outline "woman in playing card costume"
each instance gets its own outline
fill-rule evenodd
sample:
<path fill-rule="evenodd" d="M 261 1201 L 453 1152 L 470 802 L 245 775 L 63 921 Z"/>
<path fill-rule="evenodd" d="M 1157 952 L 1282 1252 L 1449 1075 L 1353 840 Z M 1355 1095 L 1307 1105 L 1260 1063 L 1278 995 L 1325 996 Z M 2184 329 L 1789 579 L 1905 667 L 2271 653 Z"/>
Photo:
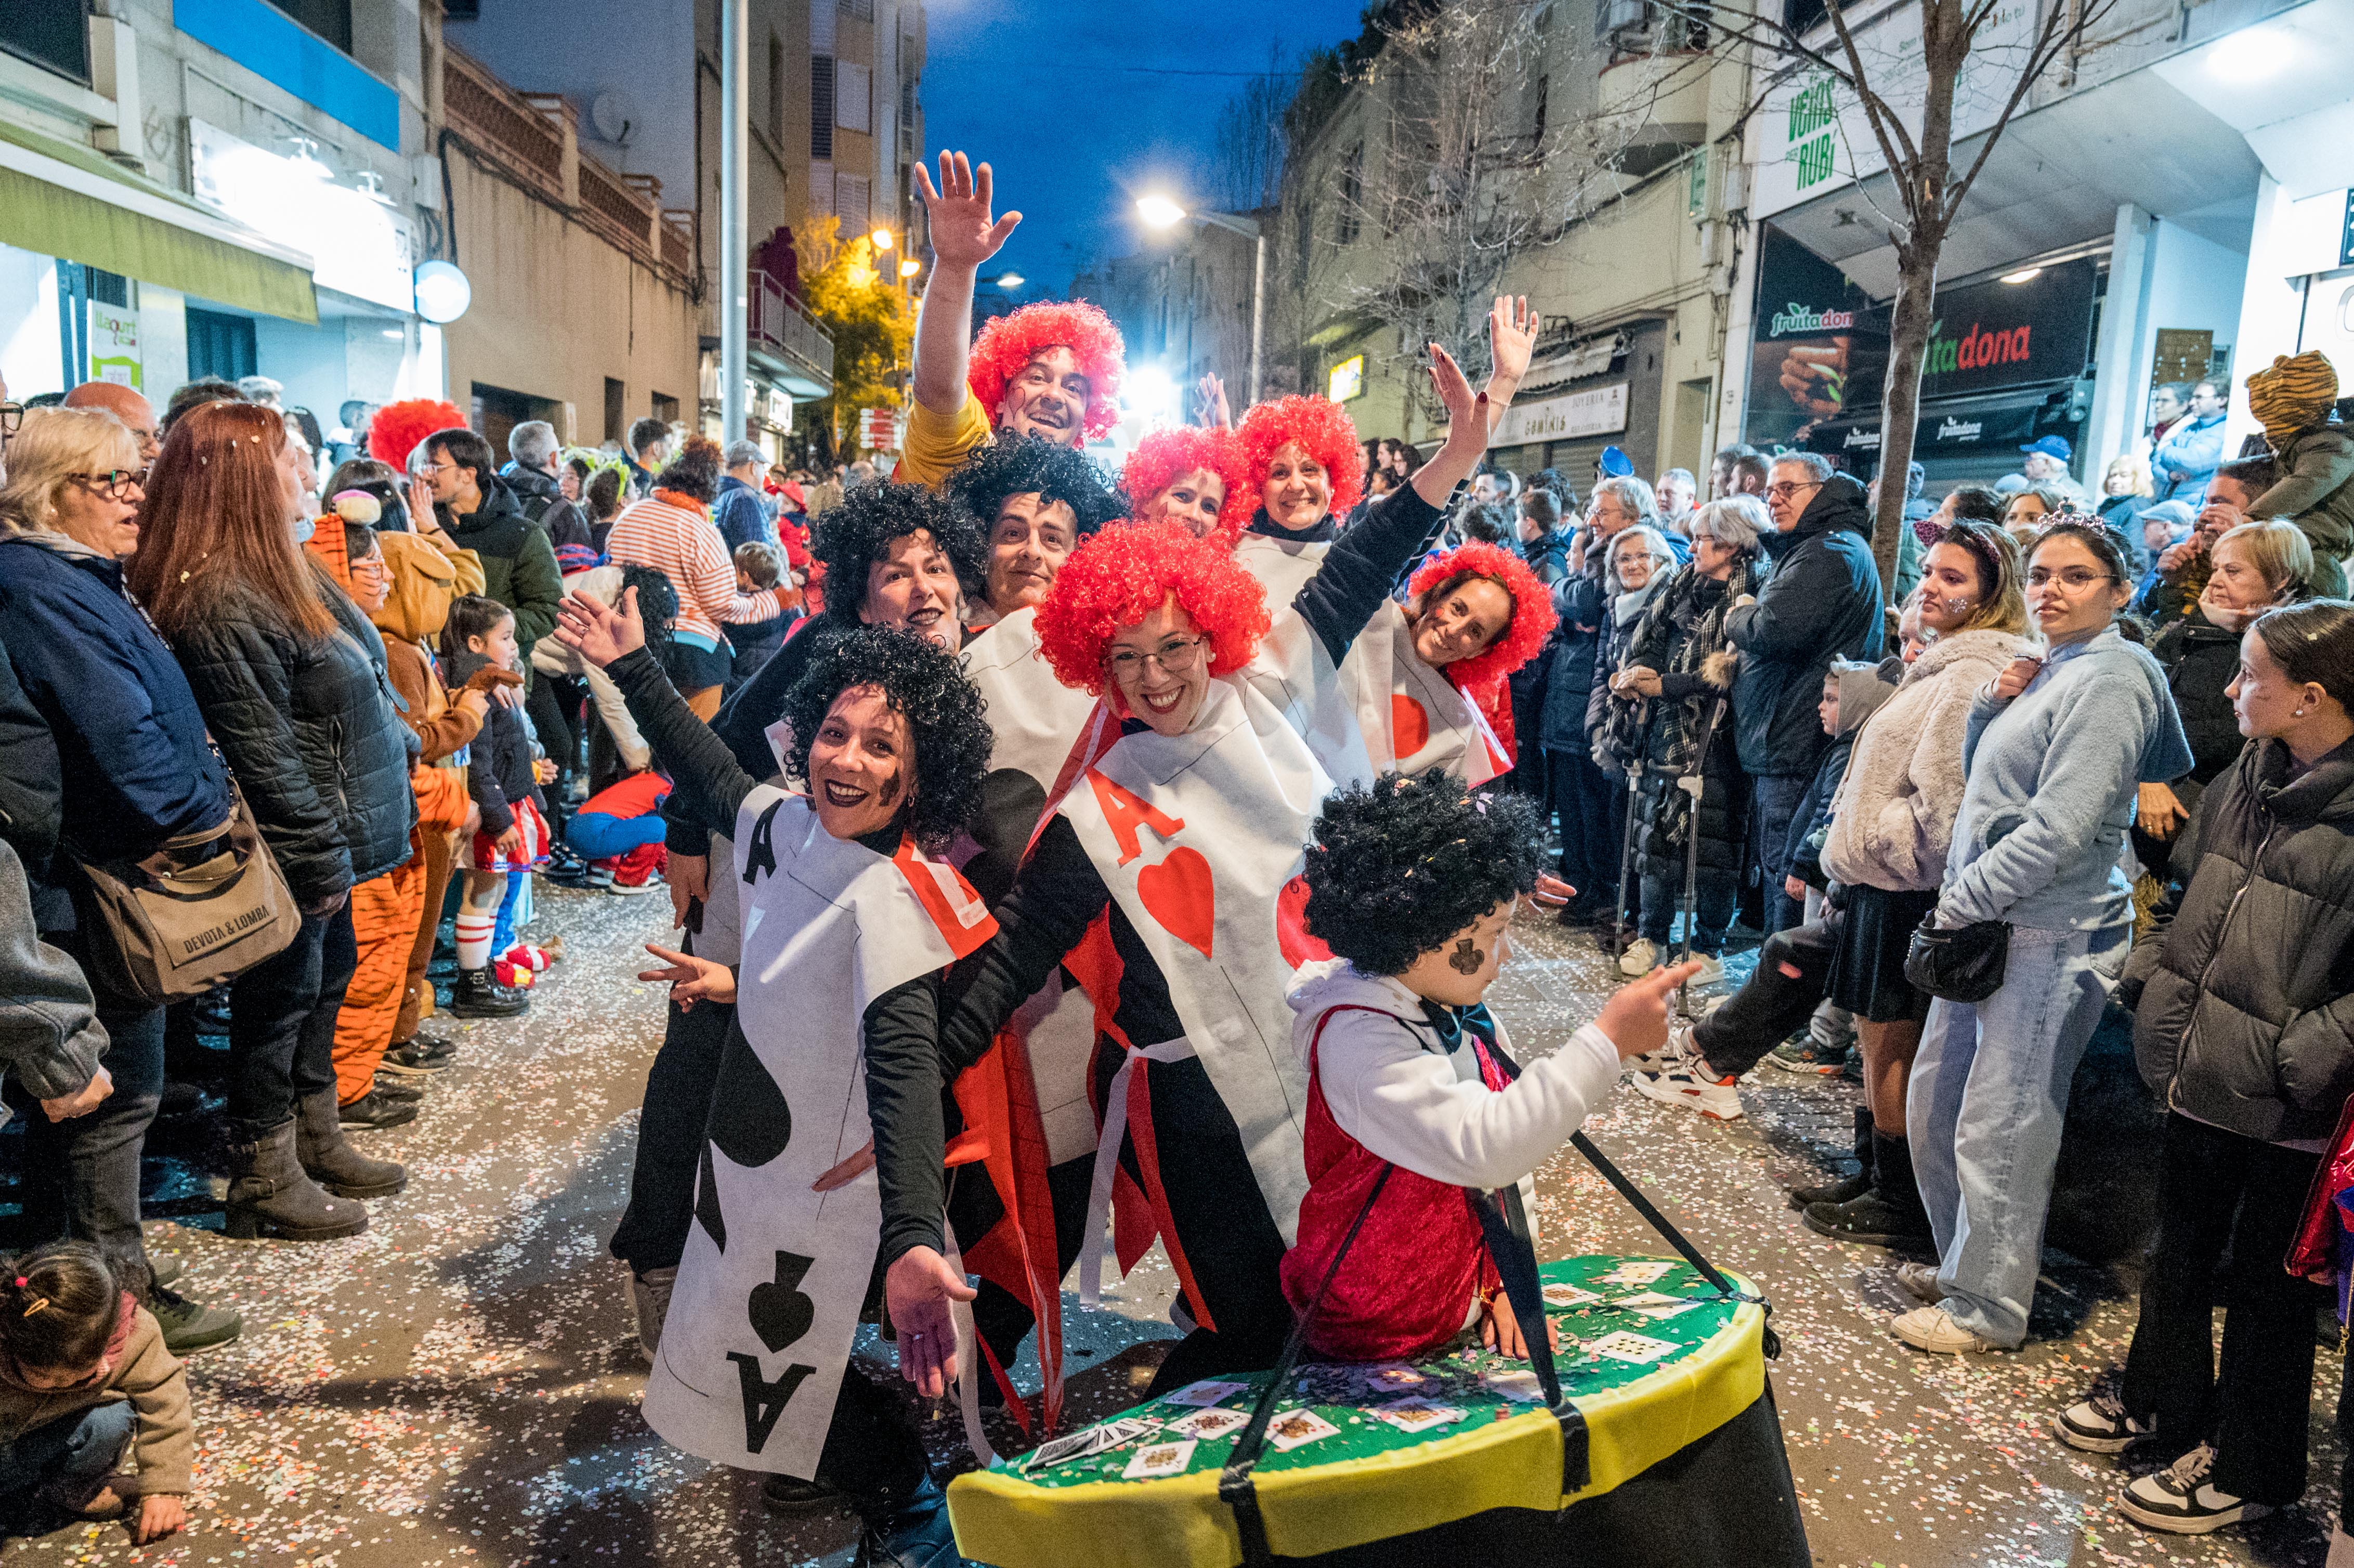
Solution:
<path fill-rule="evenodd" d="M 1550 601 L 1518 558 L 1498 550 L 1490 556 L 1462 556 L 1452 571 L 1417 577 L 1415 599 L 1387 610 L 1356 644 L 1341 672 L 1343 698 L 1352 711 L 1366 765 L 1373 770 L 1419 773 L 1436 767 L 1480 783 L 1512 766 L 1514 743 L 1504 677 L 1543 647 L 1553 624 Z M 1235 542 L 1235 557 L 1280 601 L 1295 591 L 1337 537 L 1334 521 L 1356 503 L 1360 450 L 1353 427 L 1339 406 L 1314 397 L 1291 397 L 1252 408 L 1236 436 L 1258 505 L 1246 533 Z M 1540 320 L 1522 299 L 1499 298 L 1489 319 L 1493 371 L 1487 387 L 1490 422 L 1500 417 L 1527 366 Z M 1319 756 L 1330 768 L 1350 766 L 1319 741 Z M 1445 666 L 1482 658 L 1470 680 Z"/>
<path fill-rule="evenodd" d="M 1196 1329 L 1161 1367 L 1155 1386 L 1175 1386 L 1214 1371 L 1271 1364 L 1290 1325 L 1276 1274 L 1304 1187 L 1299 1142 L 1305 1086 L 1291 1054 L 1277 905 L 1331 779 L 1307 747 L 1300 691 L 1338 664 L 1485 445 L 1483 409 L 1450 358 L 1437 351 L 1432 372 L 1458 433 L 1409 486 L 1375 507 L 1270 623 L 1265 592 L 1214 539 L 1196 539 L 1176 525 L 1109 529 L 1074 553 L 1036 617 L 1040 647 L 1062 681 L 1101 696 L 1086 744 L 998 914 L 1000 932 L 954 975 L 960 1002 L 941 1022 L 938 1055 L 905 1075 L 909 1093 L 875 1103 L 876 1155 L 907 1199 L 885 1215 L 893 1320 L 903 1330 L 902 1371 L 928 1393 L 940 1386 L 940 1308 L 970 1292 L 940 1258 L 941 1097 L 917 1081 L 924 1065 L 952 1079 L 978 1058 L 1013 1012 L 1066 964 L 1096 996 L 1109 1069 L 1091 1213 L 1098 1217 L 1124 1184 L 1130 1216 L 1150 1218 L 1144 1236 L 1123 1225 L 1124 1257 L 1158 1229 L 1179 1273 Z"/>
<path fill-rule="evenodd" d="M 785 774 L 807 783 L 807 795 L 758 783 L 686 707 L 643 647 L 632 595 L 621 611 L 577 597 L 565 602 L 557 635 L 608 673 L 659 758 L 733 832 L 743 916 L 741 984 L 726 966 L 657 948 L 680 1001 L 737 1003 L 711 1109 L 689 1240 L 644 1399 L 647 1422 L 682 1449 L 735 1467 L 814 1478 L 846 1494 L 866 1520 L 859 1561 L 932 1568 L 960 1562 L 919 1437 L 893 1399 L 851 1362 L 851 1346 L 873 1278 L 882 1198 L 867 1145 L 867 1062 L 896 1038 L 931 1048 L 940 970 L 992 934 L 994 924 L 967 884 L 935 854 L 974 817 L 991 741 L 979 697 L 945 649 L 907 630 L 852 630 L 817 657 L 786 702 Z"/>
<path fill-rule="evenodd" d="M 1231 545 L 1250 520 L 1257 493 L 1250 485 L 1250 470 L 1235 433 L 1223 429 L 1177 427 L 1148 432 L 1129 453 L 1122 470 L 1122 487 L 1134 501 L 1133 520 L 1140 523 L 1177 522 L 1200 538 L 1215 533 Z"/>
<path fill-rule="evenodd" d="M 1520 795 L 1471 793 L 1447 775 L 1386 776 L 1328 798 L 1305 859 L 1308 927 L 1336 956 L 1300 967 L 1290 993 L 1294 1048 L 1309 1080 L 1304 1152 L 1310 1185 L 1280 1277 L 1294 1310 L 1305 1311 L 1331 1274 L 1306 1335 L 1310 1349 L 1333 1360 L 1410 1360 L 1432 1351 L 1477 1321 L 1485 1343 L 1512 1356 L 1526 1352 L 1467 1190 L 1508 1189 L 1505 1204 L 1529 1202 L 1528 1178 L 1617 1086 L 1621 1062 L 1665 1041 L 1667 1001 L 1684 971 L 1664 969 L 1616 993 L 1596 1022 L 1580 1028 L 1562 1049 L 1521 1069 L 1511 1059 L 1505 1030 L 1482 1001 L 1504 959 L 1516 898 L 1536 886 L 1544 855 L 1537 808 Z M 1363 1221 L 1336 1272 L 1333 1256 L 1362 1213 Z"/>

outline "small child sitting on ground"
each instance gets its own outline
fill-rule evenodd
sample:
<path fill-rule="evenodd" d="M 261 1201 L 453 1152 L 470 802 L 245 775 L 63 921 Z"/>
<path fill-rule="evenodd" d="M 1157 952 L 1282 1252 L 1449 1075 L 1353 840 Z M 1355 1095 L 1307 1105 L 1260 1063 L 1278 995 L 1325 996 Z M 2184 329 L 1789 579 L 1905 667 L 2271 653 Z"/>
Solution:
<path fill-rule="evenodd" d="M 1337 957 L 1300 967 L 1288 999 L 1310 1083 L 1304 1150 L 1310 1185 L 1280 1275 L 1293 1310 L 1305 1313 L 1385 1165 L 1393 1171 L 1316 1310 L 1306 1341 L 1317 1354 L 1348 1361 L 1411 1358 L 1436 1350 L 1479 1319 L 1484 1341 L 1508 1356 L 1526 1354 L 1511 1307 L 1497 1300 L 1497 1273 L 1463 1188 L 1488 1190 L 1521 1183 L 1565 1142 L 1617 1082 L 1621 1061 L 1665 1044 L 1669 999 L 1695 966 L 1664 966 L 1615 993 L 1595 1023 L 1580 1028 L 1557 1052 L 1517 1069 L 1482 999 L 1498 974 L 1517 896 L 1534 889 L 1544 852 L 1535 806 L 1522 796 L 1469 794 L 1459 780 L 1434 772 L 1417 779 L 1393 773 L 1329 798 L 1306 855 L 1307 926 Z"/>
<path fill-rule="evenodd" d="M 123 1290 L 96 1247 L 69 1241 L 48 1245 L 0 1265 L 0 1429 L 14 1435 L 0 1451 L 0 1517 L 10 1529 L 44 1531 L 56 1527 L 58 1511 L 85 1520 L 122 1519 L 142 1546 L 170 1536 L 184 1528 L 194 1451 L 192 1408 L 183 1365 L 165 1349 L 156 1319 Z M 137 1479 L 114 1474 L 128 1442 L 138 1464 Z"/>

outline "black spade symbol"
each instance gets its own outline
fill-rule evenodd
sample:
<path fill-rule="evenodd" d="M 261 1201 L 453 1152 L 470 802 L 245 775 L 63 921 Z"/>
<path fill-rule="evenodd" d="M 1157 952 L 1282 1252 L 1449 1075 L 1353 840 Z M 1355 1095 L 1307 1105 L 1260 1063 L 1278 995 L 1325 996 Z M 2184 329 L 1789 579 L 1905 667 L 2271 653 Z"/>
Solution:
<path fill-rule="evenodd" d="M 715 1085 L 707 1125 L 708 1140 L 734 1163 L 749 1169 L 763 1166 L 781 1155 L 790 1141 L 792 1118 L 783 1093 L 749 1046 L 738 1027 L 731 1027 Z"/>
<path fill-rule="evenodd" d="M 813 1320 L 814 1303 L 797 1287 L 813 1263 L 811 1258 L 779 1250 L 775 1253 L 775 1281 L 756 1286 L 748 1293 L 747 1312 L 751 1327 L 770 1353 L 781 1351 L 808 1332 Z"/>
<path fill-rule="evenodd" d="M 723 1255 L 727 1242 L 725 1216 L 719 1202 L 712 1160 L 712 1146 L 706 1139 L 702 1147 L 696 1195 L 694 1210 L 695 1217 Z"/>

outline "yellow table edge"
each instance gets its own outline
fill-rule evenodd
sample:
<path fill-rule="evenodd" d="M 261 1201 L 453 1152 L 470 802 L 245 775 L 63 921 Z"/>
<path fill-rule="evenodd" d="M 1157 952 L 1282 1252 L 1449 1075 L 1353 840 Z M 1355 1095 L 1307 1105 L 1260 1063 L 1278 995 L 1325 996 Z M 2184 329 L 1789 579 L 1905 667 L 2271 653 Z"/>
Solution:
<path fill-rule="evenodd" d="M 1560 1426 L 1548 1411 L 1533 1410 L 1408 1450 L 1302 1470 L 1259 1472 L 1255 1481 L 1271 1549 L 1281 1556 L 1303 1556 L 1406 1534 L 1505 1506 L 1551 1510 L 1607 1491 L 1728 1422 L 1755 1402 L 1765 1387 L 1762 1307 L 1744 1303 L 1724 1329 L 1696 1354 L 1629 1383 L 1575 1401 L 1588 1430 L 1590 1481 L 1573 1497 L 1561 1492 Z M 1217 1471 L 1147 1483 L 1111 1481 L 1050 1489 L 1038 1488 L 1005 1472 L 977 1471 L 957 1477 L 948 1490 L 960 1553 L 993 1568 L 1237 1568 L 1243 1554 L 1231 1511 L 1217 1497 Z M 1397 1474 L 1380 1487 L 1378 1517 L 1367 1511 L 1366 1477 L 1384 1469 Z"/>

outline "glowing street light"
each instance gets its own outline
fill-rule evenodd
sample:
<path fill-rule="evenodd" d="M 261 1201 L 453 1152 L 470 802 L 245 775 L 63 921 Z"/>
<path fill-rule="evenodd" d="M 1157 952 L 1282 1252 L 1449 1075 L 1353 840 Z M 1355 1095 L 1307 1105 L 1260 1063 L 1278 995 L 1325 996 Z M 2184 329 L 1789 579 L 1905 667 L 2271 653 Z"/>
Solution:
<path fill-rule="evenodd" d="M 911 279 L 921 271 L 922 263 L 914 258 L 905 258 L 898 264 L 898 275 L 903 279 Z"/>
<path fill-rule="evenodd" d="M 1187 210 L 1168 196 L 1155 194 L 1139 198 L 1136 205 L 1140 218 L 1151 228 L 1163 229 L 1172 228 L 1188 217 Z"/>
<path fill-rule="evenodd" d="M 998 287 L 1009 291 L 1020 289 L 1027 280 L 1017 271 L 1009 270 L 998 277 L 995 281 Z"/>
<path fill-rule="evenodd" d="M 888 251 L 893 249 L 895 242 L 892 233 L 886 228 L 878 227 L 873 230 L 869 237 L 871 244 L 878 251 Z"/>

